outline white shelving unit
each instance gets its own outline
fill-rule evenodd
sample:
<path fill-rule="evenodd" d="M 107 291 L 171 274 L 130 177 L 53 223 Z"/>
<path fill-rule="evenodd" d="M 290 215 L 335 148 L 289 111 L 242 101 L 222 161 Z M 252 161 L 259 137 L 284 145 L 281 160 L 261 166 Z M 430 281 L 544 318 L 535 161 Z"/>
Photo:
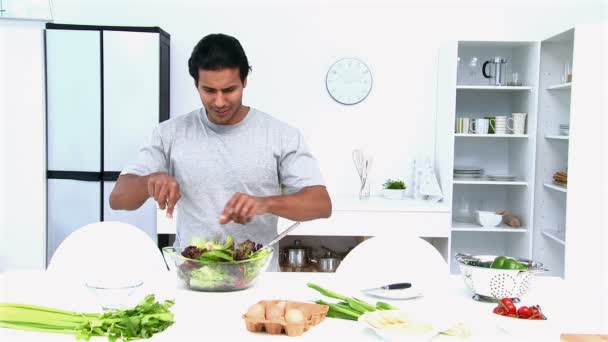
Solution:
<path fill-rule="evenodd" d="M 524 181 L 499 181 L 471 179 L 455 179 L 453 183 L 456 184 L 479 185 L 511 185 L 528 186 L 528 182 Z"/>
<path fill-rule="evenodd" d="M 529 134 L 483 134 L 461 133 L 455 133 L 454 136 L 457 137 L 481 138 L 528 138 Z"/>
<path fill-rule="evenodd" d="M 475 223 L 461 222 L 454 221 L 452 224 L 452 232 L 490 232 L 513 233 L 526 233 L 527 229 L 518 228 L 514 228 L 502 223 L 499 226 L 490 228 L 482 227 Z"/>
<path fill-rule="evenodd" d="M 562 90 L 571 89 L 571 82 L 566 82 L 568 83 L 564 83 L 552 85 L 547 87 L 547 90 Z"/>
<path fill-rule="evenodd" d="M 601 280 L 579 265 L 595 259 L 603 249 L 602 200 L 600 191 L 601 177 L 607 172 L 601 162 L 601 138 L 604 134 L 602 104 L 606 91 L 598 72 L 598 61 L 606 58 L 596 47 L 608 41 L 608 26 L 582 25 L 542 41 L 527 42 L 489 41 L 478 42 L 462 41 L 445 45 L 440 51 L 438 67 L 436 142 L 436 163 L 442 187 L 452 209 L 452 225 L 450 239 L 451 272 L 459 272 L 453 260 L 455 253 L 506 255 L 532 258 L 541 262 L 549 269 L 548 275 L 560 276 L 589 284 L 601 284 Z M 528 112 L 526 137 L 453 134 L 457 117 L 479 118 L 510 114 L 515 112 Z M 507 60 L 507 74 L 517 72 L 525 87 L 489 87 L 486 79 L 480 78 L 483 62 L 498 55 Z M 508 210 L 521 219 L 522 227 L 518 230 L 509 231 L 500 226 L 488 230 L 470 222 L 475 210 Z M 485 174 L 499 173 L 516 175 L 518 182 L 499 183 L 476 179 L 455 179 L 452 172 L 456 165 L 484 168 Z M 555 171 L 568 171 L 567 188 L 552 184 Z M 571 77 L 562 77 L 566 60 L 571 62 Z M 560 124 L 570 124 L 569 136 L 560 135 Z M 477 67 L 469 68 L 471 57 L 477 57 Z"/>
<path fill-rule="evenodd" d="M 536 163 L 536 179 L 550 180 L 538 183 L 535 190 L 535 216 L 534 225 L 539 227 L 539 231 L 535 233 L 533 257 L 547 264 L 551 275 L 564 276 L 565 261 L 567 205 L 567 188 L 552 183 L 551 179 L 556 171 L 568 171 L 569 155 L 569 136 L 559 135 L 559 125 L 571 123 L 571 97 L 573 85 L 564 74 L 564 66 L 566 62 L 573 64 L 574 30 L 570 30 L 541 42 L 539 93 L 539 118 L 538 135 L 546 137 L 537 141 L 538 157 Z"/>
<path fill-rule="evenodd" d="M 503 91 L 530 91 L 534 88 L 533 87 L 527 86 L 496 86 L 474 85 L 457 85 L 456 88 L 458 90 L 480 90 Z"/>
<path fill-rule="evenodd" d="M 603 249 L 603 214 L 601 192 L 598 188 L 606 171 L 601 161 L 603 128 L 602 105 L 606 90 L 598 73 L 597 61 L 607 59 L 597 49 L 598 44 L 608 41 L 608 28 L 604 25 L 583 25 L 542 41 L 530 42 L 455 42 L 442 48 L 438 63 L 436 161 L 445 195 L 451 196 L 452 224 L 450 239 L 451 272 L 458 272 L 453 260 L 455 253 L 506 255 L 532 258 L 541 262 L 550 270 L 547 274 L 588 284 L 602 284 L 600 279 L 579 266 L 591 260 L 596 260 Z M 454 134 L 455 119 L 460 117 L 477 118 L 515 113 L 528 112 L 526 137 L 516 137 L 464 134 Z M 507 60 L 507 74 L 517 72 L 525 87 L 489 87 L 487 81 L 479 77 L 483 62 L 498 55 Z M 508 210 L 521 220 L 522 228 L 510 231 L 502 226 L 489 229 L 470 223 L 475 210 Z M 518 182 L 491 182 L 486 179 L 453 178 L 453 168 L 462 166 L 483 168 L 486 174 L 499 173 L 516 175 Z M 558 171 L 567 172 L 567 188 L 552 183 L 553 175 Z M 569 136 L 560 135 L 560 124 L 570 124 Z M 471 57 L 476 57 L 478 62 L 475 68 L 469 68 Z M 568 68 L 571 75 L 563 75 Z"/>
<path fill-rule="evenodd" d="M 552 241 L 557 243 L 560 245 L 565 246 L 565 232 L 561 231 L 545 230 L 541 232 L 542 235 L 548 238 Z"/>
<path fill-rule="evenodd" d="M 549 183 L 544 183 L 544 186 L 550 189 L 552 189 L 560 192 L 567 193 L 567 188 L 562 186 L 557 185 Z"/>
<path fill-rule="evenodd" d="M 538 69 L 540 46 L 539 42 L 513 42 L 487 41 L 481 42 L 461 41 L 442 49 L 440 56 L 440 73 L 442 72 L 438 87 L 438 120 L 444 123 L 437 126 L 438 149 L 448 154 L 451 160 L 440 165 L 450 169 L 443 175 L 451 180 L 448 193 L 452 195 L 452 223 L 450 245 L 450 262 L 458 252 L 477 254 L 510 255 L 529 258 L 532 254 L 532 233 L 534 174 L 534 166 L 536 139 Z M 460 117 L 477 118 L 503 115 L 509 117 L 515 112 L 528 114 L 525 134 L 455 134 L 454 129 L 455 119 Z M 517 71 L 524 86 L 488 86 L 488 80 L 483 78 L 481 68 L 484 62 L 497 56 L 507 59 L 508 73 Z M 507 210 L 521 219 L 522 227 L 512 228 L 504 224 L 493 228 L 484 228 L 473 222 L 472 215 L 477 210 Z M 453 178 L 452 171 L 455 166 L 472 166 L 483 168 L 485 174 L 513 174 L 518 178 L 514 181 L 494 181 L 486 179 Z M 477 57 L 478 63 L 477 68 L 469 69 L 468 64 L 472 57 Z M 451 272 L 456 273 L 458 269 L 456 264 L 451 262 Z M 456 63 L 458 56 L 462 64 Z"/>

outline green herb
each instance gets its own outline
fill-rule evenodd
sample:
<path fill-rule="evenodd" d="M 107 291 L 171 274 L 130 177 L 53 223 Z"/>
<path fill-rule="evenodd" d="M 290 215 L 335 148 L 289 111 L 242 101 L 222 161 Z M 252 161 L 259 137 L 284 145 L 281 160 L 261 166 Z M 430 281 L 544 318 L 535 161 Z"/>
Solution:
<path fill-rule="evenodd" d="M 148 295 L 142 302 L 132 309 L 110 311 L 102 314 L 90 313 L 80 313 L 33 305 L 6 303 L 0 303 L 0 327 L 31 331 L 71 334 L 78 339 L 88 340 L 93 336 L 107 336 L 109 341 L 115 341 L 119 339 L 126 341 L 148 338 L 155 334 L 165 330 L 174 323 L 173 314 L 168 310 L 175 302 L 168 300 L 161 304 L 155 301 L 154 295 Z"/>
<path fill-rule="evenodd" d="M 325 296 L 336 299 L 341 300 L 341 302 L 335 303 L 329 303 L 322 300 L 317 300 L 315 303 L 329 306 L 327 317 L 351 320 L 357 320 L 363 313 L 379 310 L 396 310 L 398 308 L 387 303 L 379 302 L 375 305 L 372 305 L 359 299 L 345 296 L 321 287 L 312 283 L 308 283 L 307 286 L 317 291 Z"/>
<path fill-rule="evenodd" d="M 396 190 L 403 189 L 401 190 L 406 189 L 405 183 L 402 181 L 398 179 L 397 180 L 387 179 L 383 185 L 383 188 L 386 189 L 398 189 Z"/>

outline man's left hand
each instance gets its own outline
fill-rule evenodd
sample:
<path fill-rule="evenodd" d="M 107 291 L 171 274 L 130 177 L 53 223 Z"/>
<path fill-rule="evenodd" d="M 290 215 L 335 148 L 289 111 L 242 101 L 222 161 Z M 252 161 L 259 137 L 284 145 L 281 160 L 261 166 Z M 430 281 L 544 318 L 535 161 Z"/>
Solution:
<path fill-rule="evenodd" d="M 255 216 L 267 213 L 267 205 L 265 199 L 262 197 L 257 197 L 237 192 L 230 199 L 225 206 L 219 221 L 220 224 L 226 224 L 232 221 L 241 224 L 246 224 L 252 221 Z"/>

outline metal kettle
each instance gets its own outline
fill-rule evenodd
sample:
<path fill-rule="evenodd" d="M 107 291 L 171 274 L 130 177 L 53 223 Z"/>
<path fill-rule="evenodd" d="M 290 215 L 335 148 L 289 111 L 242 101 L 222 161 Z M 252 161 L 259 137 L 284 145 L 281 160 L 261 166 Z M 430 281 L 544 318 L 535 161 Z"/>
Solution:
<path fill-rule="evenodd" d="M 489 86 L 504 86 L 506 83 L 506 67 L 507 61 L 501 57 L 497 56 L 490 60 L 484 62 L 482 68 L 482 72 L 484 77 L 489 79 L 490 83 Z M 486 71 L 486 68 L 489 64 L 489 72 Z"/>

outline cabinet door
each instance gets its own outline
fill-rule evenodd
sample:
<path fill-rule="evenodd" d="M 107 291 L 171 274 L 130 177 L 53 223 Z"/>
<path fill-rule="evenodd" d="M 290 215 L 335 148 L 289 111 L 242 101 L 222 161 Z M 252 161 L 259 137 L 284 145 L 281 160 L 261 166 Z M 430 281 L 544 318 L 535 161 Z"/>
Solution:
<path fill-rule="evenodd" d="M 104 167 L 105 171 L 121 171 L 130 161 L 134 160 L 139 149 L 149 143 L 152 130 L 159 122 L 160 70 L 160 42 L 158 33 L 103 31 L 104 54 Z"/>
<path fill-rule="evenodd" d="M 157 242 L 157 233 L 156 222 L 157 208 L 156 203 L 153 198 L 148 199 L 139 209 L 133 211 L 117 210 L 111 209 L 109 205 L 109 197 L 113 188 L 114 188 L 115 182 L 104 182 L 104 221 L 118 221 L 131 224 L 141 229 L 152 238 L 153 242 Z"/>
<path fill-rule="evenodd" d="M 50 29 L 46 31 L 46 52 L 47 108 L 48 170 L 84 171 L 99 172 L 100 168 L 101 113 L 100 32 L 94 31 L 56 30 Z"/>
<path fill-rule="evenodd" d="M 65 238 L 72 232 L 79 228 L 88 224 L 100 221 L 100 182 L 90 182 L 73 180 L 53 179 L 49 179 L 47 185 L 47 221 L 47 261 L 49 261 L 56 249 Z"/>

